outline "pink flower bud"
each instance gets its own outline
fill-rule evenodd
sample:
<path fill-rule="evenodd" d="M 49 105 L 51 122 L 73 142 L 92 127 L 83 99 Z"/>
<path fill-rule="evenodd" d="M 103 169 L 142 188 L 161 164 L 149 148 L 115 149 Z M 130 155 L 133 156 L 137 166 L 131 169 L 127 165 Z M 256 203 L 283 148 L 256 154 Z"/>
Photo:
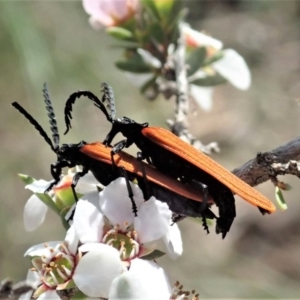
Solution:
<path fill-rule="evenodd" d="M 185 40 L 187 46 L 191 48 L 204 47 L 206 47 L 208 57 L 209 56 L 210 56 L 217 52 L 217 51 L 222 49 L 223 45 L 221 41 L 218 40 L 211 37 L 210 36 L 190 28 L 188 24 L 183 25 L 183 33 Z"/>
<path fill-rule="evenodd" d="M 137 10 L 138 5 L 139 1 L 137 0 L 83 0 L 83 6 L 85 11 L 91 16 L 89 20 L 90 24 L 94 29 L 98 29 L 104 26 L 109 27 L 114 26 L 118 26 L 125 22 L 129 19 L 133 17 L 133 16 Z"/>

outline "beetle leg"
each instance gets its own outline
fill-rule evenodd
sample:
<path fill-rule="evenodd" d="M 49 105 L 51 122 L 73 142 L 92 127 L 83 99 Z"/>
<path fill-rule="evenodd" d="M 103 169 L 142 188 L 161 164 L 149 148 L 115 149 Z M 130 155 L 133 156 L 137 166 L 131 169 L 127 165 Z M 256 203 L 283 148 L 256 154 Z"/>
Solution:
<path fill-rule="evenodd" d="M 124 176 L 126 183 L 128 192 L 128 196 L 131 200 L 132 204 L 132 210 L 134 214 L 135 217 L 137 217 L 137 209 L 136 204 L 133 197 L 134 196 L 132 190 L 128 177 L 127 173 L 124 167 L 120 167 L 123 177 Z"/>
<path fill-rule="evenodd" d="M 127 140 L 125 139 L 123 140 L 122 140 L 117 143 L 113 146 L 112 151 L 115 155 L 116 154 L 118 153 L 126 147 L 128 147 L 127 144 Z"/>
<path fill-rule="evenodd" d="M 83 166 L 83 168 L 81 172 L 78 172 L 74 174 L 71 186 L 75 199 L 75 202 L 78 202 L 78 198 L 76 193 L 75 188 L 80 178 L 87 174 L 89 170 L 89 167 L 87 166 Z"/>
<path fill-rule="evenodd" d="M 150 186 L 147 178 L 146 173 L 144 166 L 142 162 L 142 154 L 143 153 L 139 152 L 137 154 L 137 160 L 139 161 L 143 177 L 144 186 L 145 190 L 144 196 L 146 201 L 153 195 L 153 191 L 151 191 L 151 187 Z"/>
<path fill-rule="evenodd" d="M 200 210 L 201 214 L 202 214 L 202 225 L 205 231 L 209 234 L 209 229 L 206 220 L 206 218 L 202 213 L 207 207 L 208 193 L 208 186 L 198 181 L 192 180 L 192 185 L 193 185 L 199 188 L 203 191 L 203 200 L 200 206 Z"/>
<path fill-rule="evenodd" d="M 202 225 L 204 229 L 207 233 L 208 235 L 209 233 L 209 228 L 207 224 L 206 218 L 204 217 L 202 217 Z"/>
<path fill-rule="evenodd" d="M 200 189 L 201 191 L 202 189 L 203 195 L 203 200 L 201 204 L 200 209 L 203 212 L 207 205 L 208 195 L 208 187 L 207 185 L 195 180 L 192 180 L 192 185 Z"/>
<path fill-rule="evenodd" d="M 172 222 L 171 226 L 172 226 L 176 223 L 186 218 L 186 217 L 185 215 L 177 214 L 173 214 L 172 218 Z"/>

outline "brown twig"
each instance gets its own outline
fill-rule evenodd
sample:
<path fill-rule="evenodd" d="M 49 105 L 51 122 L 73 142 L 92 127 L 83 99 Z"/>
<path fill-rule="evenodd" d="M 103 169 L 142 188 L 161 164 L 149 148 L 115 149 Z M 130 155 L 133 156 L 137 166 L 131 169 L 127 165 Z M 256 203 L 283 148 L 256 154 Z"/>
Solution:
<path fill-rule="evenodd" d="M 258 185 L 268 180 L 275 178 L 279 175 L 283 175 L 290 174 L 295 176 L 300 177 L 300 164 L 296 161 L 300 160 L 300 137 L 295 139 L 271 151 L 262 153 L 258 153 L 256 157 L 250 160 L 243 165 L 237 168 L 232 171 L 235 175 L 252 186 Z"/>

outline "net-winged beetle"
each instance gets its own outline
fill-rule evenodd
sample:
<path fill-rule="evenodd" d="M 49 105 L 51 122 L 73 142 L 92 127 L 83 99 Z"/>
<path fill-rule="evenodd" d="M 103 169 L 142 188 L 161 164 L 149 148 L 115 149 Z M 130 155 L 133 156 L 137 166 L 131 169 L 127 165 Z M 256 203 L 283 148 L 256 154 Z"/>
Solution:
<path fill-rule="evenodd" d="M 121 141 L 114 145 L 112 151 L 113 155 L 130 146 L 134 143 L 141 150 L 140 157 L 156 167 L 156 168 L 169 176 L 194 186 L 207 186 L 208 193 L 211 195 L 220 211 L 220 215 L 227 215 L 226 222 L 222 224 L 222 228 L 226 228 L 225 232 L 229 230 L 235 215 L 235 207 L 233 193 L 237 194 L 246 201 L 253 205 L 258 207 L 262 214 L 274 212 L 276 210 L 274 205 L 270 200 L 209 157 L 196 149 L 191 145 L 185 142 L 169 131 L 163 128 L 157 127 L 149 127 L 147 123 L 138 123 L 127 117 L 115 118 L 116 113 L 113 92 L 110 86 L 103 82 L 103 96 L 101 101 L 92 93 L 88 91 L 79 91 L 72 94 L 67 101 L 65 107 L 65 121 L 67 128 L 65 134 L 71 128 L 72 106 L 78 97 L 85 96 L 94 102 L 94 105 L 102 111 L 108 120 L 112 124 L 112 128 L 103 142 L 103 143 L 109 147 L 116 134 L 121 133 L 126 139 Z"/>
<path fill-rule="evenodd" d="M 59 147 L 59 134 L 53 107 L 48 92 L 46 84 L 43 90 L 46 107 L 50 121 L 53 139 L 53 143 L 41 125 L 17 102 L 11 103 L 37 130 L 57 155 L 57 161 L 51 165 L 51 173 L 54 180 L 46 191 L 49 190 L 60 181 L 60 176 L 64 167 L 74 167 L 78 165 L 82 165 L 82 171 L 75 174 L 73 179 L 72 186 L 75 195 L 75 187 L 79 179 L 89 171 L 91 171 L 97 180 L 105 186 L 120 176 L 125 176 L 129 181 L 137 180 L 138 184 L 142 190 L 146 200 L 152 195 L 161 201 L 167 203 L 172 211 L 178 216 L 202 217 L 204 228 L 208 231 L 205 219 L 217 219 L 217 223 L 223 222 L 223 218 L 217 218 L 209 208 L 213 203 L 212 197 L 208 198 L 208 203 L 204 208 L 202 202 L 204 196 L 192 187 L 179 182 L 163 174 L 153 167 L 145 163 L 139 161 L 131 155 L 121 151 L 111 159 L 111 149 L 99 142 L 91 143 L 81 142 L 77 144 L 64 144 Z M 128 190 L 133 205 L 133 209 L 135 213 L 134 201 Z M 224 230 L 220 223 L 219 227 Z"/>

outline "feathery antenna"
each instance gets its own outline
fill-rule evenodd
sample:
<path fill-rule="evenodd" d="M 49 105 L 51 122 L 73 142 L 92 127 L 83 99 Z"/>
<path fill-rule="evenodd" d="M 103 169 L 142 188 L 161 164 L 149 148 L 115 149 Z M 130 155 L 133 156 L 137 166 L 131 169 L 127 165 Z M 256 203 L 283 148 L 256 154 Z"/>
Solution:
<path fill-rule="evenodd" d="M 77 91 L 70 95 L 66 102 L 64 112 L 65 118 L 66 130 L 63 134 L 67 134 L 70 129 L 72 128 L 71 123 L 72 115 L 71 113 L 73 109 L 73 104 L 75 103 L 76 99 L 82 97 L 80 96 L 84 96 L 93 101 L 95 106 L 99 108 L 104 114 L 109 122 L 112 122 L 112 119 L 110 115 L 107 111 L 105 107 L 99 99 L 99 98 L 89 91 Z"/>
<path fill-rule="evenodd" d="M 52 133 L 53 140 L 55 149 L 57 149 L 59 146 L 59 136 L 57 124 L 53 106 L 52 105 L 49 94 L 47 85 L 45 82 L 43 90 L 44 100 L 44 101 L 46 105 L 46 108 L 48 112 L 49 122 L 51 126 L 50 126 Z"/>
<path fill-rule="evenodd" d="M 112 87 L 107 84 L 108 83 L 103 82 L 101 85 L 103 94 L 102 101 L 104 104 L 106 101 L 106 106 L 107 108 L 110 112 L 110 116 L 113 121 L 115 119 L 116 111 L 114 95 L 112 88 Z"/>

